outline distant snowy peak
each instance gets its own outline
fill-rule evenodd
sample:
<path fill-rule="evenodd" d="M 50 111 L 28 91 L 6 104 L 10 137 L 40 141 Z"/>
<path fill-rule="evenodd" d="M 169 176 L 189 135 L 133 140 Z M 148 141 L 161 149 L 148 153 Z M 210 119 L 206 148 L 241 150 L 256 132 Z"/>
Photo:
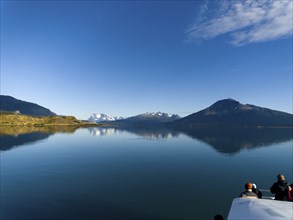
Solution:
<path fill-rule="evenodd" d="M 176 117 L 180 118 L 180 116 L 176 114 L 171 114 L 159 112 L 146 112 L 147 113 L 141 115 L 145 116 L 156 117 L 158 117 L 174 118 L 175 117 L 178 118 Z"/>
<path fill-rule="evenodd" d="M 175 121 L 174 120 L 180 119 L 180 116 L 176 114 L 171 114 L 159 112 L 146 112 L 146 113 L 131 117 L 126 119 L 126 120 L 135 121 L 150 121 L 165 122 Z"/>
<path fill-rule="evenodd" d="M 109 121 L 114 121 L 124 119 L 121 117 L 113 116 L 102 113 L 94 113 L 96 114 L 92 114 L 89 118 L 88 121 L 93 122 Z"/>
<path fill-rule="evenodd" d="M 89 117 L 88 121 L 93 122 L 100 123 L 98 122 L 106 121 L 110 123 L 111 122 L 119 120 L 119 122 L 147 122 L 145 121 L 161 123 L 164 122 L 170 122 L 175 120 L 180 119 L 180 116 L 176 114 L 171 114 L 159 112 L 148 112 L 143 114 L 142 114 L 124 119 L 125 118 L 119 117 L 113 117 L 113 116 L 102 113 L 99 113 L 93 114 Z"/>

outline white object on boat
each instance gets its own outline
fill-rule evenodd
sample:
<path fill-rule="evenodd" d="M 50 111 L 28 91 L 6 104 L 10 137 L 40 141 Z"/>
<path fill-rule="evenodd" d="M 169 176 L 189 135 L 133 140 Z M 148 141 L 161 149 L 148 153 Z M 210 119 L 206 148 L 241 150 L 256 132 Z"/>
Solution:
<path fill-rule="evenodd" d="M 241 198 L 235 198 L 232 203 L 228 217 L 228 220 L 246 220 L 250 219 L 257 220 L 293 220 L 293 202 L 282 201 L 263 199 Z"/>

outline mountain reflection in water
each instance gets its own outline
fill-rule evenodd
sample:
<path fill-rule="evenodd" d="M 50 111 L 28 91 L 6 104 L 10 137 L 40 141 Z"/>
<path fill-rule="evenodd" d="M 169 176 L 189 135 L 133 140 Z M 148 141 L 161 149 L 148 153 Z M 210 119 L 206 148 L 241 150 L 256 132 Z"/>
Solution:
<path fill-rule="evenodd" d="M 120 130 L 118 130 L 114 128 L 103 128 L 91 127 L 86 129 L 90 130 L 89 131 L 91 135 L 96 136 L 101 136 L 112 135 L 118 133 L 119 133 Z"/>
<path fill-rule="evenodd" d="M 241 128 L 229 127 L 211 127 L 209 128 L 203 128 L 182 130 L 182 132 L 189 136 L 193 138 L 204 142 L 211 146 L 219 152 L 227 154 L 234 154 L 238 152 L 243 149 L 251 149 L 260 147 L 267 146 L 278 143 L 285 142 L 292 140 L 292 128 L 267 128 L 245 127 Z"/>
<path fill-rule="evenodd" d="M 101 127 L 92 127 L 87 128 L 91 135 L 98 136 L 112 135 L 123 132 L 129 132 L 144 138 L 158 140 L 158 139 L 175 138 L 179 137 L 180 133 L 207 144 L 212 147 L 218 152 L 231 155 L 238 153 L 243 149 L 250 149 L 267 146 L 274 144 L 292 140 L 292 128 L 259 128 L 211 127 L 204 127 L 188 129 L 175 129 L 163 127 L 129 127 L 125 128 Z M 72 126 L 63 126 L 59 127 L 9 127 L 0 129 L 0 151 L 8 150 L 14 147 L 24 145 L 45 139 L 56 133 L 73 133 L 79 128 Z"/>
<path fill-rule="evenodd" d="M 39 141 L 47 138 L 53 134 L 48 133 L 36 132 L 32 132 L 34 133 L 29 133 L 17 135 L 0 135 L 0 151 L 2 151 L 9 150 L 15 147 L 24 145 Z"/>
<path fill-rule="evenodd" d="M 88 128 L 89 131 L 91 135 L 98 136 L 111 135 L 123 132 L 129 132 L 137 135 L 142 137 L 146 139 L 156 139 L 175 138 L 179 136 L 180 132 L 162 127 L 151 127 L 145 126 L 147 127 L 134 127 L 120 128 L 98 127 L 94 127 Z"/>
<path fill-rule="evenodd" d="M 285 142 L 289 141 L 293 139 L 292 134 L 292 128 L 267 128 L 245 127 L 204 127 L 188 129 L 179 129 L 181 130 L 159 127 L 161 128 L 141 127 L 134 127 L 132 128 L 129 127 L 125 128 L 89 128 L 90 133 L 97 136 L 110 135 L 121 132 L 125 131 L 133 133 L 147 139 L 154 139 L 177 138 L 180 134 L 184 134 L 192 138 L 203 142 L 214 148 L 217 151 L 221 153 L 233 155 L 239 152 L 243 149 L 250 149 L 267 146 L 278 143 Z"/>
<path fill-rule="evenodd" d="M 45 126 L 41 127 L 29 126 L 4 126 L 0 127 L 0 151 L 10 150 L 11 149 L 15 147 L 24 145 L 39 141 L 40 141 L 47 138 L 56 133 L 74 133 L 77 129 L 79 127 L 71 126 Z"/>

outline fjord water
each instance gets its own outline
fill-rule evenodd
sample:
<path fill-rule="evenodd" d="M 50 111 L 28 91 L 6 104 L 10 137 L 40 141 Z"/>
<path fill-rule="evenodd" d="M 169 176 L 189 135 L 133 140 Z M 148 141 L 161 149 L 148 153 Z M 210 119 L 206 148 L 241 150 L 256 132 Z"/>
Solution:
<path fill-rule="evenodd" d="M 268 189 L 276 179 L 277 173 L 283 173 L 287 178 L 289 182 L 293 182 L 292 175 L 292 129 L 261 129 L 205 129 L 178 131 L 163 129 L 135 129 L 121 130 L 110 128 L 85 128 L 74 131 L 58 133 L 39 131 L 31 133 L 12 135 L 0 135 L 1 141 L 1 173 L 0 216 L 1 220 L 20 219 L 155 219 L 161 220 L 186 219 L 213 219 L 214 215 L 219 213 L 226 217 L 233 199 L 241 194 L 245 182 L 254 181 L 260 189 Z"/>

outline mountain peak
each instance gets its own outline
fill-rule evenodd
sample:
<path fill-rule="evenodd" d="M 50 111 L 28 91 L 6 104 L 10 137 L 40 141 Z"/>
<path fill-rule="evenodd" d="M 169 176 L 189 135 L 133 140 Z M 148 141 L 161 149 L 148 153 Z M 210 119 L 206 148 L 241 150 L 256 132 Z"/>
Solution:
<path fill-rule="evenodd" d="M 210 108 L 228 108 L 226 107 L 230 108 L 228 107 L 232 108 L 236 107 L 240 105 L 240 102 L 237 101 L 233 99 L 230 98 L 226 99 L 220 100 L 211 105 Z"/>
<path fill-rule="evenodd" d="M 204 111 L 205 114 L 208 115 L 222 114 L 223 113 L 230 112 L 242 106 L 242 104 L 239 104 L 241 103 L 233 99 L 228 98 L 230 99 L 224 99 L 216 102 L 206 109 Z"/>
<path fill-rule="evenodd" d="M 124 118 L 120 117 L 108 115 L 104 113 L 95 113 L 93 114 L 89 117 L 88 121 L 92 122 L 96 122 L 97 124 L 97 122 L 106 121 L 114 121 L 123 119 Z"/>
<path fill-rule="evenodd" d="M 239 104 L 240 102 L 235 100 L 231 98 L 226 98 L 228 99 L 223 99 L 216 102 L 214 104 L 224 103 L 225 104 L 234 104 L 232 103 L 236 104 Z"/>
<path fill-rule="evenodd" d="M 28 115 L 35 116 L 55 116 L 56 114 L 47 108 L 46 108 L 35 103 L 28 102 L 17 99 L 11 96 L 4 95 L 0 95 L 0 111 L 15 112 Z"/>
<path fill-rule="evenodd" d="M 175 123 L 179 125 L 185 125 L 189 126 L 194 125 L 226 125 L 265 126 L 292 126 L 293 115 L 288 113 L 273 110 L 248 104 L 242 104 L 239 102 L 232 99 L 225 99 L 216 102 L 209 107 L 198 112 L 176 121 Z"/>
<path fill-rule="evenodd" d="M 171 114 L 162 112 L 158 111 L 160 112 L 147 112 L 141 115 L 137 115 L 139 116 L 143 116 L 156 117 L 160 117 L 171 118 L 173 117 L 180 118 L 180 116 L 176 114 Z"/>

